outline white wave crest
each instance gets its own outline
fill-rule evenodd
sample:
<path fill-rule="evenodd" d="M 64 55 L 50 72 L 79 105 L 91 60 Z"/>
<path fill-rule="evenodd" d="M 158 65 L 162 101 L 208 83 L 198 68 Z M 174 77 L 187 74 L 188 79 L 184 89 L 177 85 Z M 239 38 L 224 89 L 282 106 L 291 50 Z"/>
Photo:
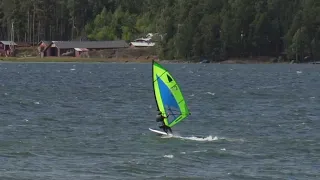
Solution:
<path fill-rule="evenodd" d="M 162 157 L 169 158 L 173 158 L 175 156 L 171 155 L 165 155 Z"/>
<path fill-rule="evenodd" d="M 205 141 L 209 142 L 212 141 L 216 141 L 220 139 L 216 136 L 214 136 L 214 137 L 210 135 L 211 136 L 203 137 L 197 137 L 195 136 L 185 137 L 177 135 L 169 135 L 167 136 L 162 136 L 162 138 L 176 138 L 185 140 L 200 141 L 205 142 Z"/>

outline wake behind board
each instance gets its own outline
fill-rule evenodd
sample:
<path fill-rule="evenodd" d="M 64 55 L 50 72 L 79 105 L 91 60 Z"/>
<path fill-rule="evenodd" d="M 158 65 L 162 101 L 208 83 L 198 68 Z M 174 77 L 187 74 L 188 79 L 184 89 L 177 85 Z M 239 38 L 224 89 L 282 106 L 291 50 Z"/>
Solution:
<path fill-rule="evenodd" d="M 167 133 L 160 131 L 149 128 L 149 130 L 158 134 L 163 135 L 169 135 Z"/>

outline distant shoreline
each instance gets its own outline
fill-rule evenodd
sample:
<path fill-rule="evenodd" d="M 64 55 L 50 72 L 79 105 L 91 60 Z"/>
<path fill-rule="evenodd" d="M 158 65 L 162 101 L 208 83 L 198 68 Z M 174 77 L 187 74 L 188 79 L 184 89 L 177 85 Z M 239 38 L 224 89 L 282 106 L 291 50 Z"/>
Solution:
<path fill-rule="evenodd" d="M 104 63 L 102 62 L 109 63 L 148 63 L 152 62 L 152 58 L 98 58 L 87 58 L 65 57 L 47 57 L 43 58 L 37 57 L 5 57 L 1 58 L 0 56 L 0 62 L 54 62 L 99 62 Z M 227 60 L 218 62 L 211 62 L 209 63 L 216 64 L 278 64 L 280 63 L 285 64 L 289 64 L 289 62 L 273 62 L 269 60 L 245 59 L 229 59 L 231 60 Z M 176 63 L 195 64 L 202 62 L 200 61 L 196 61 L 176 60 L 155 60 L 164 63 Z"/>

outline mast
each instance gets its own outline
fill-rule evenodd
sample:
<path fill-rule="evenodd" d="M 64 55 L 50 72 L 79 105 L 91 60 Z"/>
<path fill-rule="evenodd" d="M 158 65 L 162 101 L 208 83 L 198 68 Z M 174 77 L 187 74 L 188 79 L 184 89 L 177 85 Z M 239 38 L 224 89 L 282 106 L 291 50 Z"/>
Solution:
<path fill-rule="evenodd" d="M 154 58 L 152 61 L 152 84 L 154 95 L 155 100 L 158 112 L 159 110 L 159 108 L 158 103 L 156 98 L 155 87 L 153 86 L 155 86 L 154 71 Z"/>

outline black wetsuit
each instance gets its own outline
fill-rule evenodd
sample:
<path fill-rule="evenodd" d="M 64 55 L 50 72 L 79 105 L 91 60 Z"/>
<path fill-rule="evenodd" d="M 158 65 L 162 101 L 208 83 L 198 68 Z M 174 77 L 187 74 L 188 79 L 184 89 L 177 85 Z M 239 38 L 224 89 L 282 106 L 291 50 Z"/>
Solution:
<path fill-rule="evenodd" d="M 161 129 L 163 129 L 164 132 L 168 133 L 168 129 L 172 135 L 172 132 L 171 128 L 165 125 L 164 120 L 165 117 L 161 115 L 157 115 L 156 120 L 158 122 L 162 122 L 162 125 L 158 127 Z"/>

